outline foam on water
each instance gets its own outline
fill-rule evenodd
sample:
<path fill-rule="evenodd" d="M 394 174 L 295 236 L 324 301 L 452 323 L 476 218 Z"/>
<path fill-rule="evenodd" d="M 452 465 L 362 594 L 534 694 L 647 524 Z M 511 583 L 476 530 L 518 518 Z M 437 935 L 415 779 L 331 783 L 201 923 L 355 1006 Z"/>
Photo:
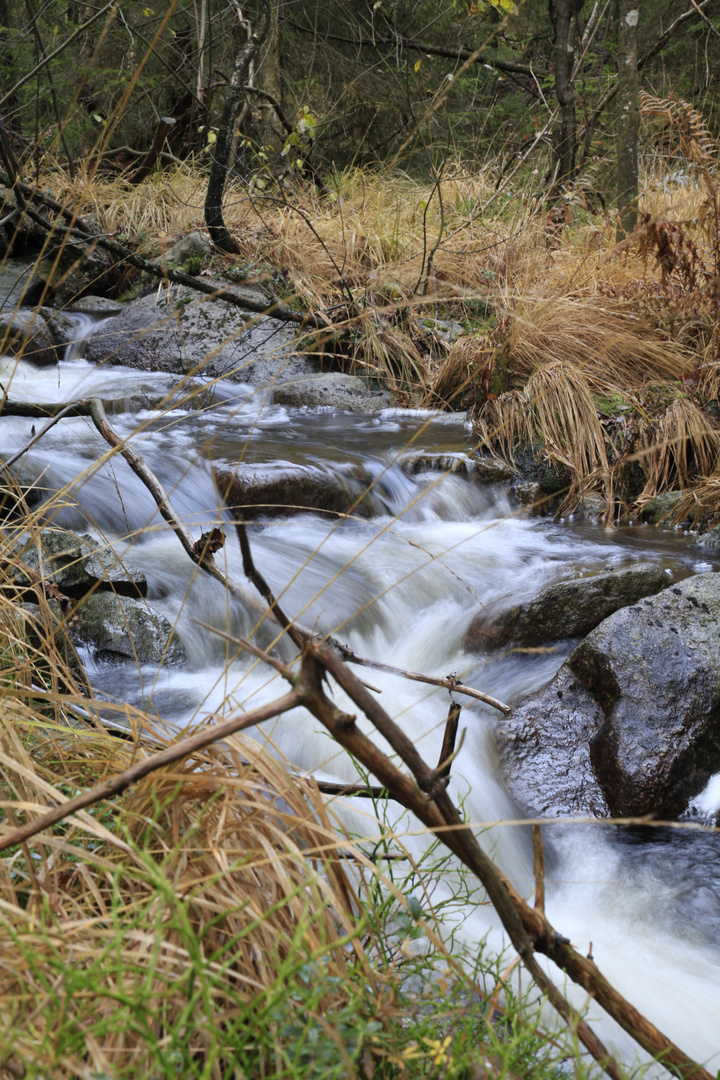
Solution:
<path fill-rule="evenodd" d="M 134 442 L 194 532 L 226 519 L 213 483 L 210 459 L 221 451 L 224 461 L 271 456 L 326 463 L 362 461 L 374 480 L 378 515 L 370 520 L 333 521 L 312 513 L 249 527 L 255 561 L 292 616 L 344 640 L 360 653 L 407 668 L 444 676 L 452 673 L 510 703 L 548 682 L 568 651 L 565 646 L 553 652 L 482 657 L 463 651 L 464 632 L 478 609 L 506 606 L 567 575 L 652 558 L 680 576 L 698 565 L 697 549 L 680 537 L 647 530 L 609 532 L 580 522 L 562 526 L 520 515 L 501 490 L 477 487 L 456 476 L 406 476 L 398 463 L 404 449 L 462 450 L 470 444 L 462 422 L 394 410 L 373 419 L 320 413 L 302 417 L 285 409 L 258 409 L 244 391 L 229 395 L 207 416 L 116 416 L 112 422 Z M 716 842 L 699 847 L 672 839 L 630 844 L 605 825 L 545 827 L 549 852 L 548 913 L 555 926 L 584 951 L 592 940 L 593 955 L 610 980 L 687 1052 L 720 1068 L 720 853 Z M 52 514 L 55 523 L 103 534 L 148 575 L 150 603 L 174 623 L 191 659 L 189 669 L 161 671 L 103 667 L 87 657 L 91 678 L 107 695 L 154 707 L 168 723 L 182 727 L 208 714 L 225 715 L 279 695 L 286 689 L 277 675 L 243 656 L 234 658 L 224 640 L 199 627 L 202 622 L 236 635 L 252 632 L 255 615 L 230 602 L 219 584 L 199 575 L 158 515 L 149 494 L 120 458 L 97 466 L 107 448 L 88 421 L 63 420 L 24 457 L 23 470 L 49 491 L 65 491 L 65 508 Z M 481 841 L 526 896 L 532 889 L 532 861 L 527 829 L 498 823 L 515 818 L 515 809 L 498 776 L 489 708 L 463 701 L 465 744 L 453 766 L 451 792 L 482 831 Z M 438 760 L 449 694 L 373 671 L 368 679 L 383 693 L 380 700 L 430 762 Z M 297 710 L 262 726 L 265 737 L 298 769 L 352 783 L 356 778 L 353 765 L 305 711 Z M 61 372 L 31 372 L 15 364 L 12 396 L 43 401 L 130 385 L 137 377 L 151 392 L 167 386 L 165 377 L 92 370 L 78 359 Z M 487 905 L 471 905 L 457 916 L 462 938 L 470 948 L 485 938 L 498 950 L 506 942 Z M 3 452 L 9 454 L 28 441 L 31 421 L 2 419 Z M 220 558 L 236 581 L 243 581 L 241 558 L 230 528 Z M 630 1059 L 635 1050 L 607 1018 L 597 1020 L 602 1034 Z M 708 815 L 720 804 L 720 779 L 715 778 L 696 802 Z M 428 840 L 405 815 L 407 847 L 419 858 Z M 371 834 L 375 827 L 364 809 L 354 820 Z M 450 874 L 437 887 L 451 893 L 454 882 Z M 257 640 L 268 643 L 273 630 L 266 625 Z"/>

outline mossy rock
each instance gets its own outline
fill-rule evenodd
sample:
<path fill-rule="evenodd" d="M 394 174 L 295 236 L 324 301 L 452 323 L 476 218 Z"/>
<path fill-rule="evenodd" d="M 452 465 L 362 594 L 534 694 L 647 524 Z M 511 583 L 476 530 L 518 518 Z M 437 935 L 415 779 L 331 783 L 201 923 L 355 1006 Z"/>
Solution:
<path fill-rule="evenodd" d="M 73 610 L 68 625 L 68 631 L 74 643 L 85 645 L 91 649 L 96 660 L 107 663 L 132 663 L 140 666 L 164 664 L 183 667 L 187 662 L 187 657 L 168 620 L 143 601 L 117 597 L 111 593 L 98 594 L 83 598 Z"/>

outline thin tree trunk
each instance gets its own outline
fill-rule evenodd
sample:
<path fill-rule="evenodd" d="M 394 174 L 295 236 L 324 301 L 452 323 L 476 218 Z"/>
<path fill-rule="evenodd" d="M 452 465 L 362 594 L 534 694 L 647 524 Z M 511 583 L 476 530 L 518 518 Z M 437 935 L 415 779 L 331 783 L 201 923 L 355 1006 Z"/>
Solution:
<path fill-rule="evenodd" d="M 573 178 L 575 170 L 575 159 L 577 143 L 577 124 L 575 99 L 572 84 L 572 77 L 574 65 L 574 30 L 576 16 L 582 5 L 582 0 L 550 0 L 550 12 L 554 27 L 555 36 L 554 67 L 556 96 L 560 110 L 560 125 L 556 146 L 557 168 L 556 190 Z"/>
<path fill-rule="evenodd" d="M 273 130 L 273 122 L 276 110 L 272 103 L 271 99 L 283 110 L 283 94 L 279 42 L 278 3 L 274 0 L 272 7 L 271 25 L 265 45 L 256 67 L 254 83 L 255 88 L 266 93 L 269 97 L 261 100 L 262 118 L 259 127 L 259 132 L 262 143 L 266 146 L 270 145 L 277 150 L 282 148 L 283 140 L 278 144 L 278 139 Z"/>
<path fill-rule="evenodd" d="M 620 0 L 618 35 L 618 122 L 616 140 L 616 159 L 617 202 L 620 213 L 618 232 L 619 239 L 632 231 L 637 221 L 637 202 L 639 191 L 639 176 L 638 143 L 640 114 L 639 107 L 639 86 L 637 56 L 637 27 L 639 15 L 639 0 Z"/>
<path fill-rule="evenodd" d="M 215 146 L 205 202 L 205 218 L 213 243 L 223 250 L 234 253 L 239 250 L 224 221 L 222 203 L 231 152 L 234 122 L 244 99 L 244 84 L 250 65 L 266 38 L 270 28 L 272 11 L 271 0 L 259 0 L 260 13 L 257 28 L 251 34 L 247 42 L 238 53 L 230 80 L 224 104 Z"/>

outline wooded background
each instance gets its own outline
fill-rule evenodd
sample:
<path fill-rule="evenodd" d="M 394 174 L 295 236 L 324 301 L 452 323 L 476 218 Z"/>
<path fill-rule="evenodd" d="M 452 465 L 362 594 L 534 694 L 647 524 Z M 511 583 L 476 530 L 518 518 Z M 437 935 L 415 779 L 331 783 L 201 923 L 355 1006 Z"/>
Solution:
<path fill-rule="evenodd" d="M 510 168 L 526 150 L 554 147 L 555 156 L 538 163 L 538 190 L 558 192 L 558 184 L 573 178 L 594 210 L 616 198 L 615 137 L 618 130 L 618 72 L 636 51 L 641 85 L 657 97 L 677 96 L 694 104 L 713 131 L 717 126 L 720 34 L 710 0 L 648 0 L 620 5 L 613 0 L 529 0 L 516 4 L 511 0 L 380 0 L 355 3 L 350 0 L 258 0 L 241 6 L 232 0 L 183 0 L 151 6 L 138 0 L 108 5 L 0 0 L 0 114 L 17 158 L 55 153 L 73 168 L 89 157 L 111 171 L 140 161 L 155 139 L 177 158 L 212 156 L 223 103 L 236 58 L 269 8 L 271 27 L 246 75 L 234 133 L 233 170 L 260 186 L 299 173 L 322 177 L 334 168 L 390 162 L 417 175 L 433 175 L 448 159 L 498 163 L 501 172 Z M 648 120 L 640 140 L 642 165 L 667 148 Z M 633 198 L 633 177 L 619 180 L 621 191 Z"/>

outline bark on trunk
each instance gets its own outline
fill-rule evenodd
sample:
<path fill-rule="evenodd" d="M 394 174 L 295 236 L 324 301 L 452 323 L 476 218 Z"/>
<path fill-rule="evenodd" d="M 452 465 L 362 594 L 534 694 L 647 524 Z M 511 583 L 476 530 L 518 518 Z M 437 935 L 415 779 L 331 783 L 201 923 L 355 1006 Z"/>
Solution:
<path fill-rule="evenodd" d="M 616 141 L 616 156 L 617 202 L 620 213 L 618 232 L 619 239 L 632 231 L 637 221 L 637 202 L 639 191 L 638 139 L 640 114 L 639 109 L 639 85 L 637 59 L 637 28 L 639 13 L 639 0 L 620 0 L 618 35 L 618 121 Z"/>
<path fill-rule="evenodd" d="M 560 110 L 560 124 L 556 146 L 557 167 L 555 189 L 571 180 L 575 170 L 575 159 L 577 143 L 577 126 L 575 100 L 572 84 L 572 74 L 574 59 L 574 37 L 576 16 L 582 5 L 583 0 L 550 0 L 550 13 L 555 33 L 554 67 L 556 96 Z"/>
<path fill-rule="evenodd" d="M 273 1 L 270 30 L 255 70 L 254 86 L 269 95 L 283 110 L 283 92 L 281 76 L 280 44 L 278 20 L 278 3 Z M 282 149 L 283 139 L 278 140 L 274 130 L 275 110 L 269 99 L 260 98 L 260 105 L 262 116 L 259 126 L 260 139 L 264 146 L 271 145 L 274 150 Z"/>
<path fill-rule="evenodd" d="M 234 253 L 239 251 L 225 224 L 222 209 L 222 203 L 232 144 L 234 122 L 244 100 L 244 84 L 250 65 L 266 38 L 270 27 L 272 11 L 270 0 L 259 0 L 259 16 L 255 29 L 237 55 L 226 95 L 215 145 L 205 203 L 205 218 L 213 243 L 223 250 Z"/>

